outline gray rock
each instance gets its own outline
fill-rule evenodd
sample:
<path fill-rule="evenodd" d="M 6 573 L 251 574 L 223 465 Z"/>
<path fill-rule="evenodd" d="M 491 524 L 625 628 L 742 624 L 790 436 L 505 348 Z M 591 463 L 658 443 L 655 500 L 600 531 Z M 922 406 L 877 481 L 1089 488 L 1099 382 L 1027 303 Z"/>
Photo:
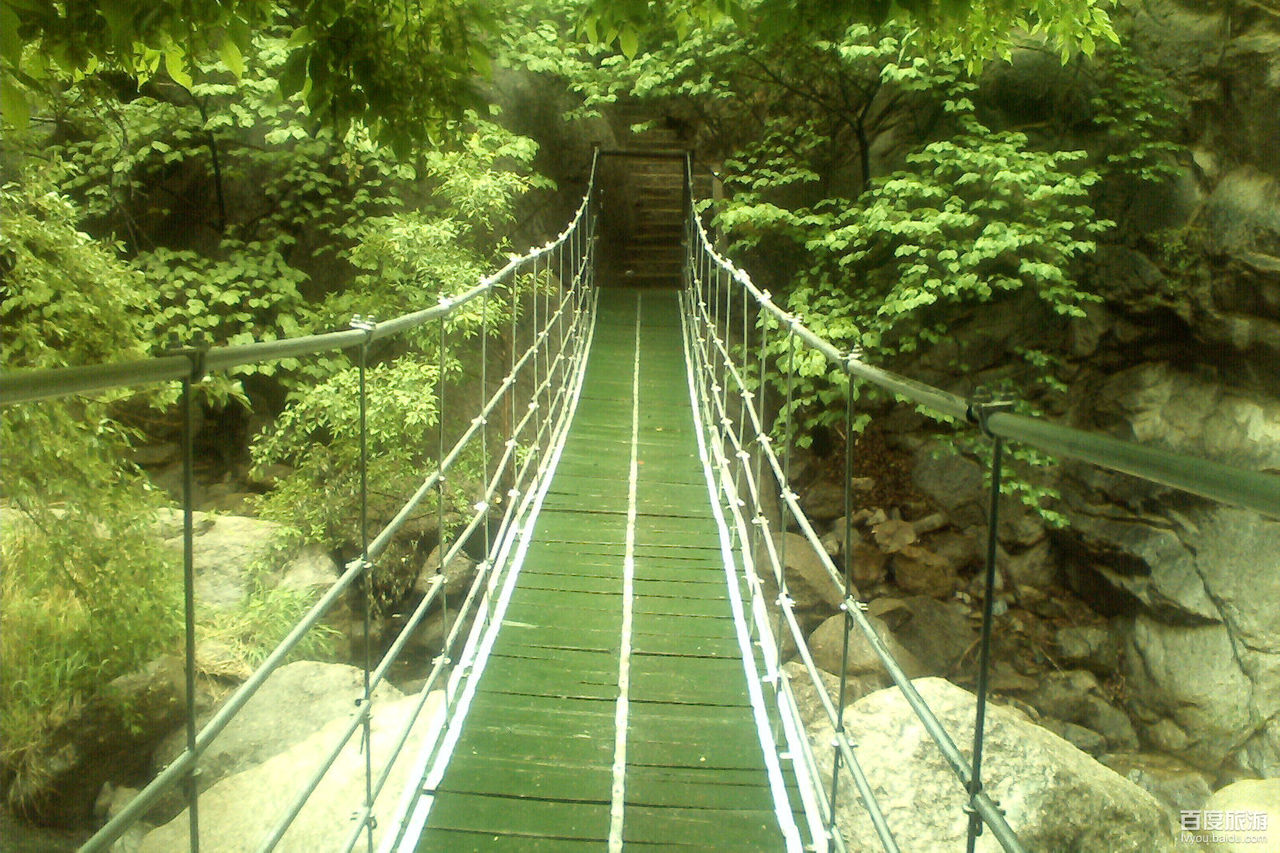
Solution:
<path fill-rule="evenodd" d="M 1259 726 L 1250 711 L 1251 684 L 1236 662 L 1229 630 L 1220 624 L 1197 627 L 1170 625 L 1141 614 L 1135 619 L 1125 647 L 1125 677 L 1134 697 L 1130 700 L 1141 719 L 1167 719 L 1174 725 L 1140 722 L 1141 733 L 1154 745 L 1198 766 L 1216 767 L 1241 746 Z"/>
<path fill-rule="evenodd" d="M 948 674 L 977 638 L 977 630 L 964 605 L 954 601 L 942 602 L 928 596 L 916 596 L 904 599 L 904 607 L 892 614 L 883 617 L 892 629 L 895 637 L 907 649 L 932 673 Z"/>
<path fill-rule="evenodd" d="M 1100 757 L 1100 761 L 1120 774 L 1151 793 L 1163 802 L 1175 815 L 1183 810 L 1201 809 L 1211 792 L 1210 780 L 1204 773 L 1170 756 L 1146 753 L 1125 752 L 1107 754 Z"/>
<path fill-rule="evenodd" d="M 1280 469 L 1280 401 L 1264 393 L 1247 391 L 1164 362 L 1144 363 L 1111 376 L 1098 390 L 1094 409 L 1102 424 L 1130 439 L 1249 468 Z"/>
<path fill-rule="evenodd" d="M 200 801 L 201 850 L 233 851 L 256 849 L 300 784 L 313 774 L 349 724 L 346 718 L 336 720 L 257 765 L 222 780 L 205 792 Z M 351 738 L 276 849 L 302 851 L 331 849 L 348 835 L 352 810 L 363 801 L 365 784 L 365 759 L 358 736 Z M 394 812 L 398 805 L 397 793 L 406 786 L 425 738 L 442 721 L 443 692 L 436 692 L 427 701 L 375 807 L 375 845 L 383 833 L 395 830 Z M 385 764 L 404 726 L 408 725 L 419 697 L 411 696 L 374 704 L 371 746 L 375 772 Z M 146 835 L 138 849 L 143 853 L 171 853 L 188 849 L 188 823 L 185 812 Z"/>
<path fill-rule="evenodd" d="M 980 564 L 982 556 L 978 542 L 971 534 L 954 531 L 945 531 L 930 538 L 929 547 L 952 566 L 958 572 Z"/>
<path fill-rule="evenodd" d="M 1167 522 L 1117 514 L 1113 517 L 1074 511 L 1070 530 L 1072 559 L 1087 563 L 1089 569 L 1116 587 L 1129 593 L 1151 611 L 1171 619 L 1200 622 L 1218 621 L 1221 615 L 1210 599 L 1198 570 L 1196 557 Z"/>
<path fill-rule="evenodd" d="M 1038 722 L 1045 728 L 1049 730 L 1080 750 L 1093 756 L 1098 757 L 1106 751 L 1107 741 L 1101 734 L 1086 727 L 1070 722 L 1063 721 L 1052 717 L 1044 717 Z"/>
<path fill-rule="evenodd" d="M 1119 643 L 1111 631 L 1101 626 L 1064 626 L 1055 632 L 1055 644 L 1059 663 L 1071 666 L 1079 666 L 1096 673 L 1110 673 L 1115 671 L 1119 664 Z"/>
<path fill-rule="evenodd" d="M 1221 251 L 1258 248 L 1271 249 L 1280 241 L 1280 186 L 1273 177 L 1248 166 L 1244 166 L 1230 171 L 1223 176 L 1206 202 L 1203 216 L 1214 244 Z"/>
<path fill-rule="evenodd" d="M 459 552 L 446 565 L 444 571 L 444 591 L 448 601 L 456 603 L 462 601 L 474 580 L 477 564 L 463 552 Z M 441 546 L 437 545 L 425 560 L 415 582 L 414 589 L 419 595 L 424 594 L 432 577 L 439 571 L 441 556 Z M 452 543 L 446 543 L 446 548 L 452 547 Z"/>
<path fill-rule="evenodd" d="M 1137 735 L 1126 713 L 1109 703 L 1103 696 L 1101 688 L 1093 674 L 1083 670 L 1052 672 L 1045 675 L 1039 690 L 1028 698 L 1029 702 L 1044 714 L 1071 723 L 1083 726 L 1103 736 L 1112 751 L 1137 749 L 1138 744 Z"/>
<path fill-rule="evenodd" d="M 1059 570 L 1059 563 L 1057 555 L 1048 539 L 1044 538 L 1035 544 L 1018 553 L 1011 555 L 1006 554 L 1004 560 L 997 564 L 1002 566 L 1010 578 L 1016 585 L 1033 587 L 1039 589 L 1046 589 L 1054 585 L 1058 578 Z"/>
<path fill-rule="evenodd" d="M 916 455 L 911 474 L 913 485 L 939 506 L 956 525 L 962 528 L 985 525 L 985 472 L 977 462 L 952 450 L 934 445 L 926 445 Z"/>
<path fill-rule="evenodd" d="M 1156 798 L 1013 709 L 994 705 L 988 707 L 983 764 L 986 790 L 1004 809 L 1008 821 L 1028 850 L 1130 851 L 1148 853 L 1173 850 L 1172 826 Z M 891 688 L 873 693 L 855 702 L 846 712 L 846 729 L 892 831 L 903 850 L 963 850 L 966 823 L 964 790 L 898 690 Z M 965 754 L 972 740 L 974 696 L 940 678 L 915 680 L 915 686 Z M 838 824 L 850 850 L 879 850 L 879 843 L 863 810 L 852 797 L 838 807 Z M 811 725 L 809 732 L 821 770 L 831 773 L 830 727 Z M 986 852 L 1001 849 L 989 830 L 978 839 L 978 850 Z"/>
<path fill-rule="evenodd" d="M 802 509 L 812 522 L 827 522 L 843 516 L 845 512 L 843 484 L 822 477 L 810 484 L 802 493 L 799 500 Z M 857 497 L 856 491 L 852 496 Z"/>
<path fill-rule="evenodd" d="M 843 600 L 843 592 L 833 579 L 819 556 L 803 536 L 793 533 L 774 533 L 775 548 L 784 553 L 788 591 L 795 602 L 796 610 L 802 614 L 834 612 Z M 770 589 L 777 589 L 773 577 L 773 571 L 766 549 L 763 545 L 759 550 L 756 562 L 756 571 L 763 578 Z"/>
<path fill-rule="evenodd" d="M 845 621 L 845 614 L 838 614 L 824 621 L 810 636 L 808 644 L 814 660 L 818 667 L 830 673 L 838 674 L 841 670 Z M 849 632 L 848 660 L 844 670 L 849 674 L 856 676 L 885 674 L 882 660 L 872 647 L 860 627 L 853 625 Z M 867 616 L 874 629 L 893 657 L 910 677 L 916 677 L 927 672 L 927 668 L 899 643 L 884 622 L 874 616 Z"/>

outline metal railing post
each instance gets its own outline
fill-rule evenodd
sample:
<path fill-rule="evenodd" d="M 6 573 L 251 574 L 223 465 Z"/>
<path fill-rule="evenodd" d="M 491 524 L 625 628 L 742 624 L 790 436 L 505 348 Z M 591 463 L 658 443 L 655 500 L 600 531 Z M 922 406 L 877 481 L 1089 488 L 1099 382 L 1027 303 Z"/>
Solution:
<path fill-rule="evenodd" d="M 196 634 L 194 546 L 194 428 L 195 410 L 194 385 L 203 379 L 205 371 L 205 357 L 210 346 L 198 332 L 189 346 L 181 347 L 175 335 L 170 337 L 170 353 L 184 355 L 190 361 L 190 371 L 181 378 L 182 444 L 183 558 L 184 618 L 184 684 L 186 723 L 186 751 L 195 754 L 197 733 L 196 682 Z M 190 853 L 198 853 L 200 844 L 199 815 L 198 762 L 194 762 L 184 781 L 188 812 Z"/>
<path fill-rule="evenodd" d="M 446 587 L 445 559 L 447 554 L 445 529 L 446 471 L 444 467 L 445 451 L 445 389 L 446 343 L 445 335 L 446 317 L 441 315 L 438 328 L 438 361 L 436 385 L 437 395 L 437 438 L 436 461 L 439 473 L 437 481 L 437 524 L 438 534 L 437 549 L 439 556 L 436 571 L 440 581 L 441 624 L 447 626 L 449 609 Z M 449 666 L 450 649 L 443 644 L 440 652 L 445 670 Z M 448 692 L 451 679 L 445 679 L 445 706 L 452 708 L 453 699 Z"/>
<path fill-rule="evenodd" d="M 365 831 L 368 851 L 373 851 L 372 786 L 373 782 L 371 729 L 372 703 L 371 671 L 372 667 L 372 571 L 369 558 L 368 503 L 368 468 L 367 383 L 368 351 L 376 321 L 372 316 L 355 315 L 350 324 L 351 328 L 363 331 L 365 336 L 359 347 L 358 366 L 359 489 L 359 517 L 361 552 L 361 581 L 360 588 L 363 634 L 362 697 L 356 704 L 364 708 L 362 727 L 362 743 L 365 755 Z"/>
<path fill-rule="evenodd" d="M 851 546 L 852 532 L 852 496 L 851 484 L 853 473 L 853 400 L 851 375 L 845 374 L 850 383 L 847 389 L 844 424 L 845 429 L 843 487 L 843 503 L 844 543 L 843 547 L 844 587 L 844 599 L 841 604 L 843 619 L 841 666 L 838 691 L 836 736 L 844 734 L 844 713 L 847 696 L 849 647 L 850 634 L 855 626 L 850 607 L 857 606 L 853 599 Z M 834 832 L 838 806 L 841 753 L 837 748 L 833 755 L 830 801 L 830 822 L 827 832 Z"/>
<path fill-rule="evenodd" d="M 989 684 L 990 648 L 994 608 L 1000 489 L 1001 485 L 1003 440 L 989 431 L 987 419 L 993 412 L 1010 409 L 1012 403 L 1005 401 L 994 401 L 986 394 L 976 393 L 969 407 L 969 416 L 992 442 L 988 526 L 987 532 L 983 611 L 980 636 L 972 758 L 972 771 L 967 788 L 969 798 L 966 808 L 968 819 L 966 838 L 966 853 L 974 853 L 977 839 L 983 832 L 983 820 L 976 807 L 976 798 L 983 791 L 982 768 L 986 706 Z"/>

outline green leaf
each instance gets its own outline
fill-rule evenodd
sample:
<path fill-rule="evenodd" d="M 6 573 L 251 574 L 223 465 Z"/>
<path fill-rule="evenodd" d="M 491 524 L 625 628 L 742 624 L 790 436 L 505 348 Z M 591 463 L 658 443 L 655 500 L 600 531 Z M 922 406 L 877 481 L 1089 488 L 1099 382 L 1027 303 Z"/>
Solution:
<path fill-rule="evenodd" d="M 21 65 L 22 43 L 17 32 L 19 20 L 16 14 L 6 4 L 0 4 L 0 58 L 9 62 L 15 69 Z"/>
<path fill-rule="evenodd" d="M 29 107 L 23 92 L 7 74 L 0 74 L 0 115 L 13 127 L 17 129 L 23 129 L 27 126 L 29 119 Z"/>
<path fill-rule="evenodd" d="M 623 28 L 618 36 L 619 46 L 624 56 L 630 59 L 634 58 L 639 46 L 639 35 L 635 28 L 628 25 Z"/>
<path fill-rule="evenodd" d="M 192 78 L 186 68 L 186 55 L 182 48 L 175 44 L 171 44 L 164 50 L 164 60 L 166 71 L 174 82 L 185 89 L 190 89 L 193 83 Z"/>
<path fill-rule="evenodd" d="M 245 69 L 244 59 L 240 49 L 232 38 L 228 34 L 222 40 L 219 46 L 219 54 L 227 68 L 238 78 L 243 77 Z"/>

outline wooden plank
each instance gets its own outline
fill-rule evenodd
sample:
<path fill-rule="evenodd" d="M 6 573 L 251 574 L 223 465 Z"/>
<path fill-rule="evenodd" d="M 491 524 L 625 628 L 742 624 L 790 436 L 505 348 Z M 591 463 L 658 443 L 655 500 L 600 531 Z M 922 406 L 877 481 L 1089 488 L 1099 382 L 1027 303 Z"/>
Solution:
<path fill-rule="evenodd" d="M 430 814 L 431 828 L 491 833 L 497 835 L 522 835 L 537 838 L 554 839 L 607 840 L 609 824 L 609 807 L 607 803 L 602 804 L 516 798 L 455 792 L 435 799 Z"/>
<path fill-rule="evenodd" d="M 689 847 L 696 849 L 782 850 L 776 815 L 770 810 L 732 810 L 636 806 L 627 809 L 628 819 L 624 827 L 624 842 L 639 842 Z"/>
<path fill-rule="evenodd" d="M 422 836 L 417 849 L 418 853 L 515 853 L 574 853 L 578 851 L 602 853 L 608 849 L 607 840 L 591 840 L 539 837 L 523 835 L 507 835 L 484 831 L 448 830 L 430 828 Z"/>

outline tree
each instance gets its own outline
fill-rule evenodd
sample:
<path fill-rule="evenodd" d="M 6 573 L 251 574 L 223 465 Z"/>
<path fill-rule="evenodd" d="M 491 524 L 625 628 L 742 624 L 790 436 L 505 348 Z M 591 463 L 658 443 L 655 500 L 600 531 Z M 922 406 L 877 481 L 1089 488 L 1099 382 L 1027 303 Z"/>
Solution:
<path fill-rule="evenodd" d="M 370 128 L 375 137 L 402 151 L 437 134 L 476 101 L 470 81 L 489 69 L 486 37 L 500 10 L 481 0 L 109 0 L 56 3 L 37 0 L 0 0 L 0 114 L 13 126 L 25 125 L 30 110 L 28 94 L 58 83 L 59 79 L 106 71 L 121 71 L 142 82 L 163 72 L 177 84 L 189 90 L 199 75 L 198 65 L 216 53 L 235 74 L 241 74 L 254 32 L 281 24 L 290 29 L 289 54 L 277 81 L 282 95 L 301 94 L 313 119 L 343 135 L 355 120 Z"/>
<path fill-rule="evenodd" d="M 813 2 L 803 0 L 594 0 L 583 20 L 583 31 L 593 40 L 616 45 L 628 57 L 634 56 L 656 25 L 672 28 L 681 39 L 695 29 L 727 16 L 758 41 L 789 35 L 826 33 L 858 23 L 877 27 L 890 22 L 919 29 L 924 44 L 962 52 L 975 67 L 990 58 L 1006 54 L 1014 30 L 1042 33 L 1061 46 L 1064 58 L 1076 48 L 1090 55 L 1100 40 L 1117 41 L 1108 10 L 1113 0 L 853 0 L 849 2 Z"/>

